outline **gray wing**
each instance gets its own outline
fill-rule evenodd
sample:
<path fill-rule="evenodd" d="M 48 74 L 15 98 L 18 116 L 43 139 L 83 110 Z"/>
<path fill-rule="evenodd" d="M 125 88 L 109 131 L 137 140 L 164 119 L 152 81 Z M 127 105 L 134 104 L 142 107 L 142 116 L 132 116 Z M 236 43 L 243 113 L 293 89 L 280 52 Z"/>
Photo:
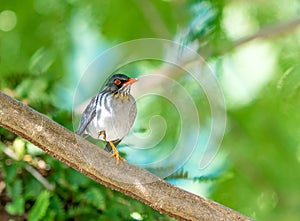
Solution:
<path fill-rule="evenodd" d="M 100 93 L 95 96 L 94 96 L 84 111 L 81 117 L 78 129 L 77 130 L 75 133 L 81 136 L 87 137 L 83 135 L 85 134 L 84 133 L 86 128 L 93 118 L 95 117 L 96 113 L 96 109 L 98 98 L 99 100 Z"/>
<path fill-rule="evenodd" d="M 133 102 L 130 110 L 130 114 L 129 118 L 131 126 L 130 124 L 131 127 L 134 122 L 136 117 L 137 111 L 136 103 L 134 98 L 132 95 L 131 98 Z"/>

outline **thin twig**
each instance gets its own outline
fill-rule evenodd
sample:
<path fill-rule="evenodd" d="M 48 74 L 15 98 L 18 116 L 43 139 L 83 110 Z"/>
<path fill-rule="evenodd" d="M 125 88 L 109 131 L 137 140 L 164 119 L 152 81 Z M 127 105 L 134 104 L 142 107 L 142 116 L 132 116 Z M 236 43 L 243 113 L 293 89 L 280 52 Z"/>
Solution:
<path fill-rule="evenodd" d="M 29 166 L 26 162 L 25 169 L 27 171 L 39 181 L 47 190 L 52 191 L 55 189 L 55 185 L 48 182 L 48 180 L 43 177 L 39 172 L 30 165 Z M 7 155 L 9 157 L 14 160 L 18 160 L 18 158 L 14 152 L 9 148 L 8 147 L 4 147 L 3 149 L 3 153 Z"/>
<path fill-rule="evenodd" d="M 227 53 L 227 52 L 236 48 L 253 40 L 260 38 L 276 37 L 292 31 L 299 27 L 300 23 L 300 16 L 298 18 L 288 21 L 264 27 L 257 32 L 248 36 L 244 37 L 233 42 L 226 49 L 220 50 L 218 55 L 220 56 Z M 152 74 L 156 74 L 166 76 L 173 78 L 181 77 L 180 76 L 185 73 L 181 70 L 170 65 L 170 64 L 166 63 L 159 68 L 154 70 L 152 70 L 143 75 Z M 139 85 L 135 85 L 135 91 L 146 91 L 150 88 L 157 88 L 165 83 L 154 79 L 153 81 L 149 82 L 150 81 L 144 82 L 139 82 Z M 182 66 L 187 65 L 195 61 L 195 60 L 199 61 L 198 57 L 182 57 L 182 62 L 183 62 Z M 82 104 L 75 108 L 75 114 L 79 114 L 83 112 L 84 108 L 88 105 L 89 99 L 82 103 Z M 206 53 L 200 55 L 205 59 L 210 57 L 212 53 L 211 47 L 209 44 L 207 47 L 201 50 Z M 193 47 L 195 51 L 199 50 Z"/>
<path fill-rule="evenodd" d="M 253 34 L 246 37 L 244 37 L 234 42 L 232 46 L 237 47 L 244 44 L 256 39 L 261 38 L 265 38 L 276 37 L 285 34 L 294 30 L 299 27 L 300 23 L 300 17 L 298 17 L 298 18 L 280 23 L 275 23 L 277 24 L 267 26 L 261 29 L 257 32 Z"/>
<path fill-rule="evenodd" d="M 170 32 L 163 20 L 160 14 L 151 1 L 145 1 L 135 0 L 136 3 L 140 8 L 143 13 L 143 14 L 148 21 L 148 23 L 152 29 L 158 37 L 162 37 L 167 38 L 171 36 Z"/>

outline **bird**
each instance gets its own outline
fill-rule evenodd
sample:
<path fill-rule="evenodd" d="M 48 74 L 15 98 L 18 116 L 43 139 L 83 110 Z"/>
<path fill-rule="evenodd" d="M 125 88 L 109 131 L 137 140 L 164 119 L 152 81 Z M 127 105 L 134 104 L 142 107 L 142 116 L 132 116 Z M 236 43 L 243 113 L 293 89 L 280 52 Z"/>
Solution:
<path fill-rule="evenodd" d="M 75 133 L 85 138 L 89 136 L 94 137 L 92 138 L 102 140 L 106 142 L 105 150 L 109 152 L 113 151 L 110 157 L 115 157 L 117 166 L 119 165 L 119 161 L 125 161 L 125 159 L 121 157 L 116 147 L 128 133 L 132 126 L 135 120 L 137 111 L 135 98 L 130 94 L 131 85 L 138 80 L 135 78 L 131 78 L 126 75 L 118 73 L 111 76 L 107 81 L 103 89 L 94 96 L 83 112 L 79 124 L 77 131 Z"/>

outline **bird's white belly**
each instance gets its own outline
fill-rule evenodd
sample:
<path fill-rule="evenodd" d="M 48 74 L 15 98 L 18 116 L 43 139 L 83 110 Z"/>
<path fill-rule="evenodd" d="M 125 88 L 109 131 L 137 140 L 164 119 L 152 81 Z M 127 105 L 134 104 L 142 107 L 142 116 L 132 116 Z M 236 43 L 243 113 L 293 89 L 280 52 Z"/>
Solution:
<path fill-rule="evenodd" d="M 132 97 L 128 99 L 124 100 L 119 99 L 115 99 L 109 103 L 108 107 L 114 107 L 112 108 L 103 108 L 103 104 L 100 111 L 100 105 L 97 106 L 96 115 L 90 123 L 87 128 L 87 133 L 94 138 L 108 141 L 112 141 L 116 140 L 121 139 L 128 133 L 133 123 L 135 117 L 136 111 L 136 105 Z M 102 133 L 99 137 L 99 131 L 105 131 L 106 138 Z"/>

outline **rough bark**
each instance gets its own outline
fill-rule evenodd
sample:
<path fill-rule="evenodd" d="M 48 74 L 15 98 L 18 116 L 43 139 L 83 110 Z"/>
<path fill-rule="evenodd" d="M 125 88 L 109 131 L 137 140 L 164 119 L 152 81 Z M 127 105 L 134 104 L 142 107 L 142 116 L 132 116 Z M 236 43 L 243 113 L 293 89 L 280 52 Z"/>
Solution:
<path fill-rule="evenodd" d="M 52 156 L 72 167 L 89 177 L 104 185 L 137 199 L 162 213 L 165 213 L 180 220 L 250 220 L 250 219 L 224 206 L 212 201 L 193 194 L 176 187 L 158 178 L 145 170 L 125 162 L 122 162 L 118 168 L 115 164 L 115 159 L 109 158 L 109 154 L 100 148 L 85 140 L 22 103 L 1 92 L 0 93 L 0 125 L 16 134 L 21 136 L 39 147 Z"/>

